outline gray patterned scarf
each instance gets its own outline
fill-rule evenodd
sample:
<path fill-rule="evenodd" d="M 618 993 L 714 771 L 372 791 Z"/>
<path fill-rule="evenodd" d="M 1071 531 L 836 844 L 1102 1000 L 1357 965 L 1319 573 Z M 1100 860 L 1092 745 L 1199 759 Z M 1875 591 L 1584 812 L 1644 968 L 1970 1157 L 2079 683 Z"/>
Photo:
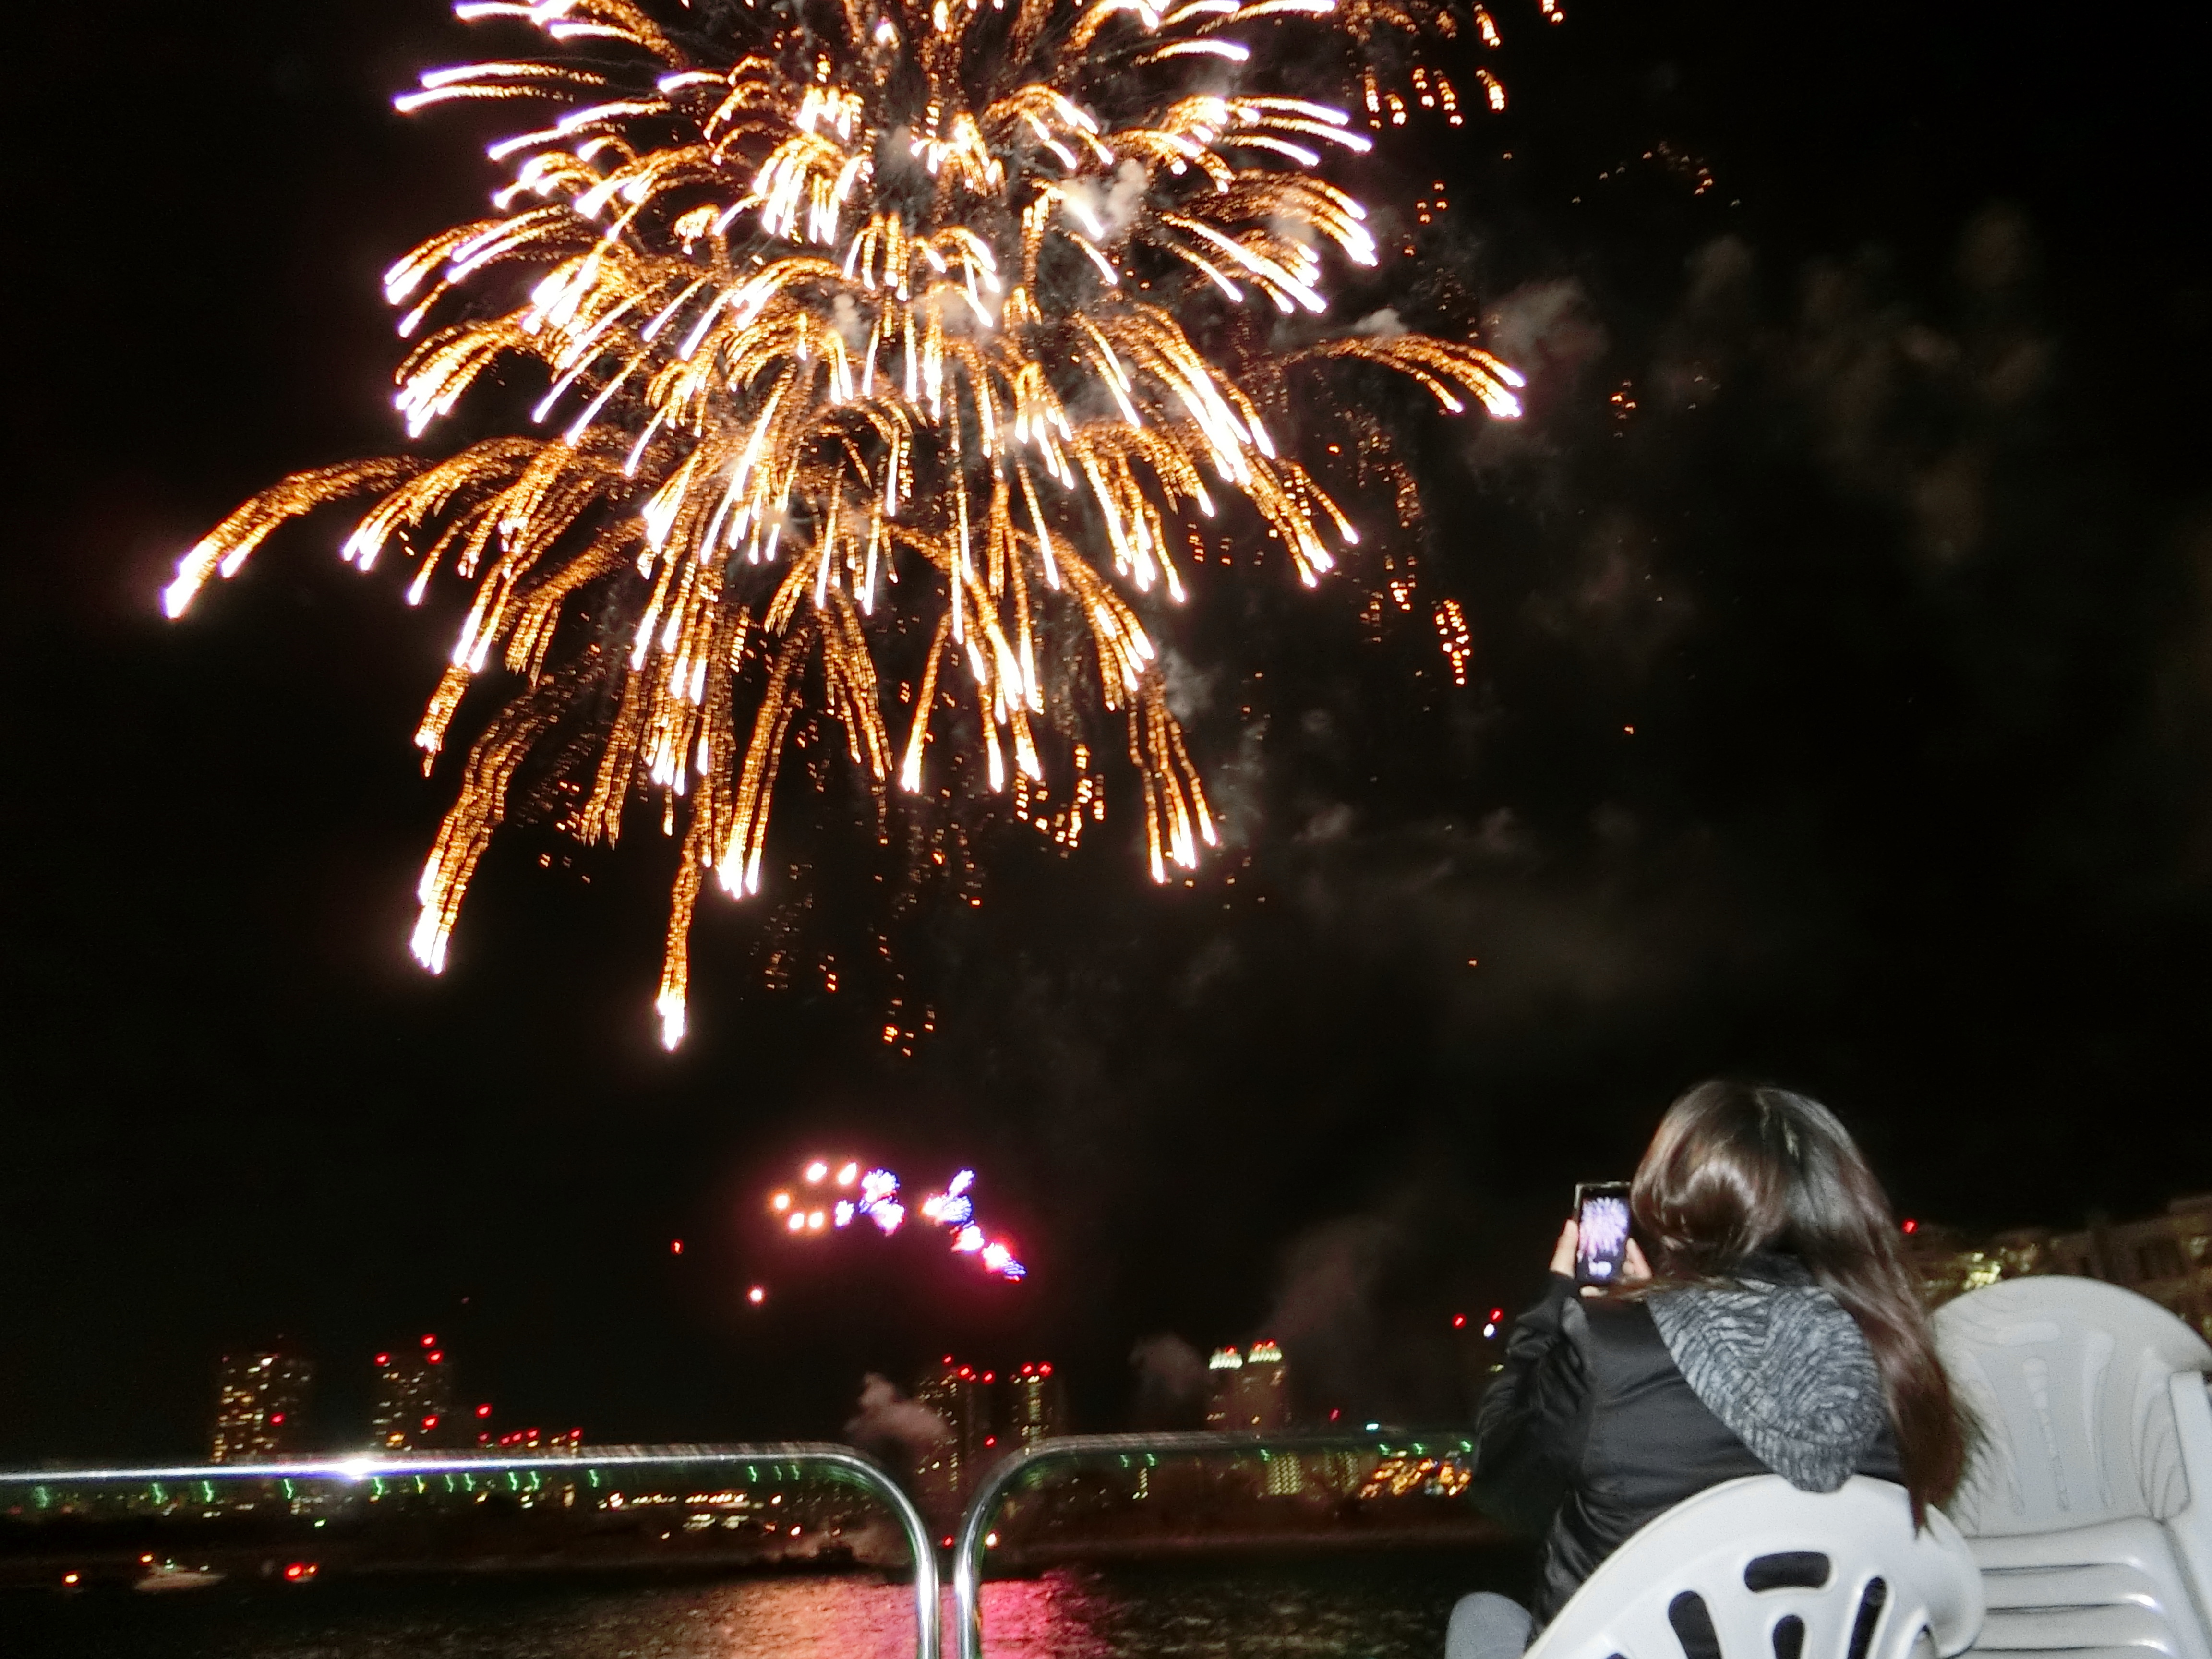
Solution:
<path fill-rule="evenodd" d="M 1745 1264 L 1726 1287 L 1691 1287 L 1653 1292 L 1647 1303 L 1667 1349 L 1697 1396 L 1759 1460 L 1801 1490 L 1830 1492 L 1848 1478 L 1884 1426 L 1887 1409 L 1879 1373 L 1870 1348 L 1854 1317 L 1795 1260 L 1761 1255 Z"/>

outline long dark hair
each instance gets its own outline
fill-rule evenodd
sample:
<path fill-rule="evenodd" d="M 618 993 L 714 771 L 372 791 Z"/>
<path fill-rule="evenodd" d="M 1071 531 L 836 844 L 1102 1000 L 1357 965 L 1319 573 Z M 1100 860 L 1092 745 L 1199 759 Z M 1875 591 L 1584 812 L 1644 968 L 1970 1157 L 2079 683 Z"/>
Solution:
<path fill-rule="evenodd" d="M 1936 1352 L 1929 1318 L 1900 1252 L 1899 1231 L 1884 1192 L 1848 1132 L 1830 1110 L 1810 1098 L 1775 1087 L 1715 1080 L 1692 1087 L 1670 1106 L 1634 1176 L 1631 1203 L 1637 1234 L 1660 1281 L 1726 1279 L 1755 1252 L 1780 1249 L 1796 1256 L 1854 1317 L 1868 1339 L 1882 1379 L 1905 1480 L 1917 1514 L 1948 1498 L 1960 1481 L 1967 1454 L 1967 1425 Z"/>

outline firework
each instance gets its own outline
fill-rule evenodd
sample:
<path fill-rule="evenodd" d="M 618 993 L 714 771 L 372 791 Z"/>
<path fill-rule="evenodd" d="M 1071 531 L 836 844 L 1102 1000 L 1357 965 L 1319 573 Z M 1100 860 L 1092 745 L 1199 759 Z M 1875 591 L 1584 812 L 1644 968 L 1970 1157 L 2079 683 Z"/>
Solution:
<path fill-rule="evenodd" d="M 859 1161 L 848 1161 L 834 1170 L 829 1159 L 815 1159 L 804 1167 L 797 1189 L 779 1189 L 769 1197 L 769 1210 L 793 1235 L 845 1230 L 859 1220 L 872 1223 L 884 1237 L 898 1231 L 908 1212 L 899 1200 L 901 1181 L 893 1171 L 878 1167 L 863 1170 Z M 953 1253 L 973 1256 L 986 1271 L 1012 1281 L 1026 1278 L 1027 1269 L 1004 1239 L 990 1237 L 978 1221 L 974 1198 L 975 1170 L 964 1169 L 957 1171 L 941 1191 L 929 1193 L 919 1205 L 920 1216 L 949 1233 Z"/>
<path fill-rule="evenodd" d="M 344 497 L 374 497 L 342 550 L 363 571 L 393 550 L 412 562 L 410 604 L 441 576 L 470 590 L 467 614 L 415 736 L 428 771 L 479 678 L 511 676 L 505 702 L 484 720 L 422 877 L 413 954 L 436 973 L 472 873 L 501 823 L 544 821 L 586 843 L 611 842 L 641 798 L 681 845 L 656 1007 L 670 1047 L 684 1030 L 692 911 L 708 875 L 734 898 L 758 892 L 779 767 L 793 746 L 840 747 L 883 813 L 899 792 L 941 805 L 964 791 L 1091 800 L 1082 771 L 1100 722 L 1116 720 L 1141 793 L 1152 875 L 1192 867 L 1217 835 L 1198 772 L 1166 702 L 1153 629 L 1183 593 L 1199 522 L 1228 508 L 1310 586 L 1359 537 L 1329 483 L 1291 450 L 1329 400 L 1293 398 L 1304 371 L 1355 360 L 1397 371 L 1455 413 L 1470 399 L 1511 416 L 1519 376 L 1471 343 L 1326 321 L 1330 273 L 1377 262 L 1366 210 L 1326 170 L 1371 143 L 1346 107 L 1284 90 L 1285 73 L 1364 96 L 1370 129 L 1403 123 L 1409 101 L 1461 120 L 1449 79 L 1419 62 L 1420 43 L 1457 27 L 1431 0 L 697 0 L 666 25 L 629 0 L 462 0 L 459 19 L 540 30 L 558 51 L 428 70 L 398 107 L 515 101 L 544 112 L 488 153 L 509 171 L 489 216 L 439 233 L 392 266 L 385 287 L 410 342 L 395 399 L 412 441 L 455 410 L 479 381 L 544 386 L 526 431 L 295 474 L 241 507 L 184 556 L 164 603 L 174 617 L 288 520 Z M 1374 452 L 1372 415 L 1342 407 L 1356 441 L 1330 452 Z"/>

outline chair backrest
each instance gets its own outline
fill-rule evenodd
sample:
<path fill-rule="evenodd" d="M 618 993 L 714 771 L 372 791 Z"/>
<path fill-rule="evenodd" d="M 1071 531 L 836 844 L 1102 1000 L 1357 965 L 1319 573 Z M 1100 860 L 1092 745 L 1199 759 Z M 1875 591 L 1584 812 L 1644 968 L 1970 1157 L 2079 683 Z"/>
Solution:
<path fill-rule="evenodd" d="M 1981 1626 L 1982 1582 L 1962 1540 L 1940 1513 L 1929 1510 L 1926 1529 L 1916 1531 L 1903 1488 L 1858 1475 L 1832 1494 L 1807 1493 L 1770 1474 L 1731 1481 L 1698 1494 L 1653 1520 L 1600 1565 L 1532 1646 L 1526 1659 L 1692 1659 L 1717 1650 L 1721 1659 L 1904 1659 L 1924 1635 L 1939 1655 L 1954 1655 L 1970 1644 Z"/>
<path fill-rule="evenodd" d="M 2212 1368 L 2212 1348 L 2172 1315 L 2138 1295 L 2097 1280 L 2049 1275 L 2002 1282 L 1960 1297 L 1937 1310 L 1934 1323 L 1942 1362 L 1980 1431 L 1966 1479 L 1946 1509 L 1966 1536 L 1989 1538 L 2051 1533 L 2134 1517 L 2166 1522 L 2189 1507 L 2191 1494 L 2172 1390 L 2174 1378 Z"/>

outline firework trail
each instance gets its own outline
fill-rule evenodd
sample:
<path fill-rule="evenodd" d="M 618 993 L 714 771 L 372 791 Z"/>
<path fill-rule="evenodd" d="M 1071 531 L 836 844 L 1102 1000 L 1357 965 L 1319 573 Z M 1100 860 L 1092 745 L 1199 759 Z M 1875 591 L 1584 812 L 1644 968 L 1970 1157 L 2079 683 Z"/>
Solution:
<path fill-rule="evenodd" d="M 899 1200 L 901 1182 L 896 1173 L 878 1167 L 863 1170 L 860 1162 L 851 1159 L 834 1168 L 830 1159 L 816 1158 L 802 1170 L 802 1187 L 818 1189 L 814 1196 L 782 1188 L 772 1194 L 768 1206 L 792 1235 L 822 1234 L 828 1230 L 845 1230 L 858 1221 L 870 1222 L 885 1237 L 898 1231 L 909 1212 Z M 1012 1281 L 1026 1278 L 1027 1269 L 1004 1239 L 991 1237 L 979 1220 L 974 1200 L 975 1171 L 964 1169 L 957 1171 L 942 1191 L 928 1194 L 918 1206 L 921 1217 L 948 1232 L 954 1253 L 972 1256 L 984 1270 Z"/>
<path fill-rule="evenodd" d="M 1216 833 L 1143 617 L 1181 599 L 1200 520 L 1232 505 L 1310 586 L 1358 535 L 1329 487 L 1284 445 L 1325 413 L 1346 424 L 1343 467 L 1368 467 L 1382 441 L 1367 410 L 1293 398 L 1305 372 L 1356 359 L 1401 373 L 1455 413 L 1470 398 L 1511 416 L 1519 376 L 1471 344 L 1324 324 L 1328 272 L 1377 261 L 1364 208 L 1324 175 L 1324 159 L 1370 147 L 1346 108 L 1244 85 L 1278 63 L 1339 86 L 1378 130 L 1417 103 L 1460 120 L 1449 80 L 1418 61 L 1420 44 L 1457 27 L 1432 0 L 698 0 L 667 25 L 629 0 L 462 0 L 460 20 L 539 31 L 562 50 L 428 70 L 398 107 L 511 101 L 545 111 L 488 154 L 511 171 L 489 217 L 440 232 L 390 269 L 385 287 L 411 348 L 395 398 L 412 440 L 457 410 L 473 386 L 542 377 L 527 431 L 295 474 L 241 507 L 184 556 L 164 604 L 177 617 L 211 577 L 233 575 L 282 522 L 347 496 L 375 497 L 342 550 L 363 571 L 393 548 L 413 563 L 410 604 L 441 574 L 474 596 L 415 738 L 429 770 L 475 681 L 496 665 L 520 684 L 483 722 L 421 879 L 413 953 L 436 973 L 471 876 L 501 823 L 544 821 L 586 843 L 615 842 L 629 804 L 646 797 L 681 848 L 656 1008 L 671 1048 L 685 1029 L 689 927 L 706 876 L 736 897 L 758 891 L 778 768 L 793 746 L 841 747 L 883 811 L 895 790 L 948 804 L 958 787 L 1041 801 L 1087 767 L 1092 724 L 1115 716 L 1142 794 L 1152 875 L 1191 866 Z"/>

